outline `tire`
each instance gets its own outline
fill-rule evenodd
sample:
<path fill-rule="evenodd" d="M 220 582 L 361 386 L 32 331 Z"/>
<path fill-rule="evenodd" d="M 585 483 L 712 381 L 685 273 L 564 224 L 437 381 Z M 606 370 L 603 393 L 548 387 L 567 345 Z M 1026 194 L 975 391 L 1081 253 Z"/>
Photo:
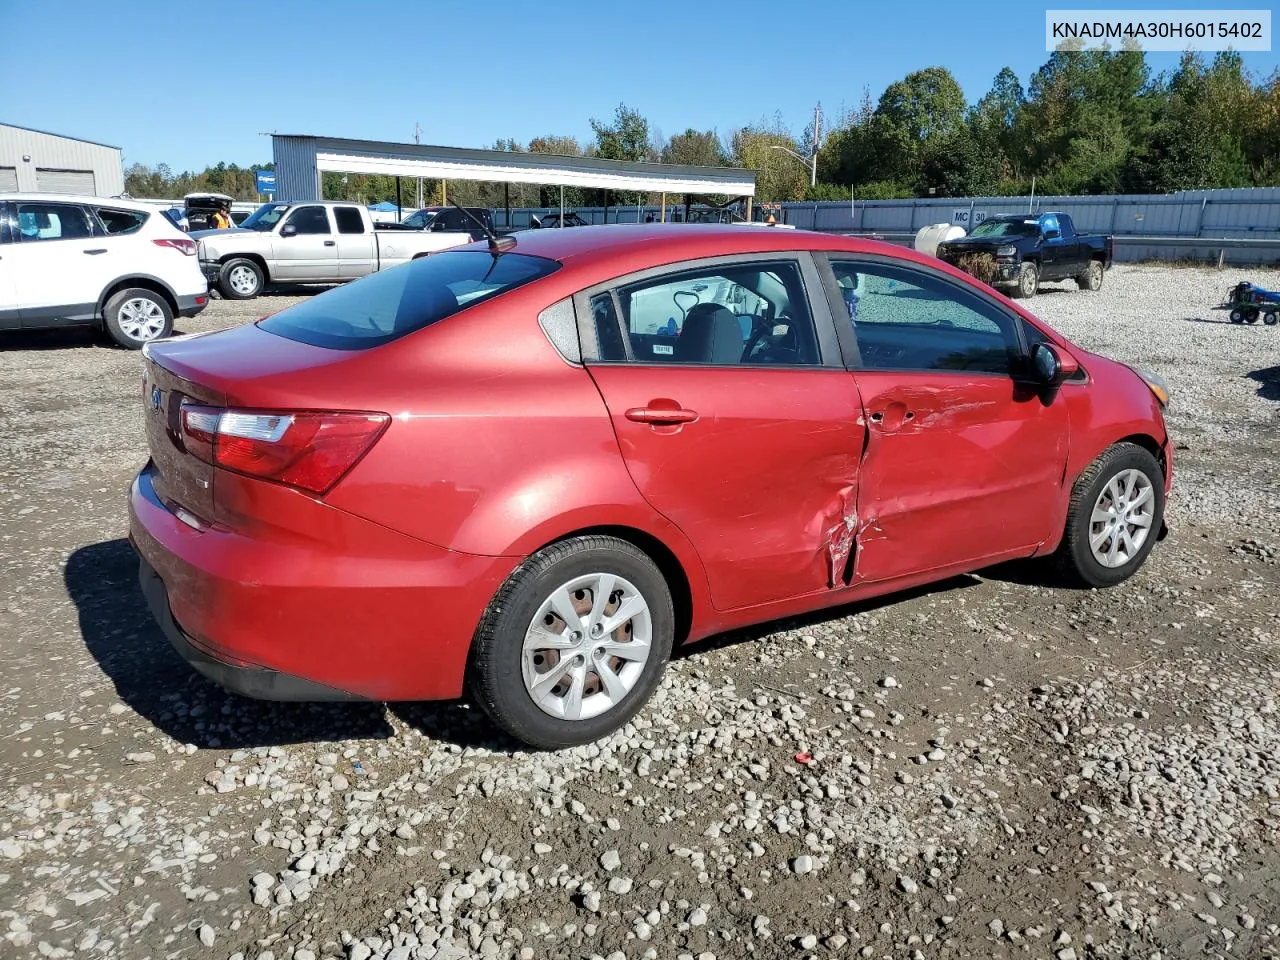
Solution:
<path fill-rule="evenodd" d="M 118 292 L 109 298 L 103 309 L 105 327 L 108 333 L 117 344 L 128 349 L 141 349 L 146 343 L 169 336 L 173 329 L 173 311 L 164 297 L 152 290 L 144 288 L 128 288 Z"/>
<path fill-rule="evenodd" d="M 1104 276 L 1103 262 L 1095 259 L 1090 261 L 1085 271 L 1079 275 L 1075 279 L 1079 289 L 1095 291 L 1101 288 Z"/>
<path fill-rule="evenodd" d="M 1039 277 L 1038 266 L 1034 263 L 1029 262 L 1022 264 L 1017 283 L 1014 288 L 1012 294 L 1014 298 L 1023 299 L 1028 299 L 1034 296 L 1038 289 Z"/>
<path fill-rule="evenodd" d="M 1158 538 L 1163 524 L 1165 503 L 1163 472 L 1153 455 L 1142 447 L 1129 443 L 1119 443 L 1107 449 L 1079 477 L 1073 487 L 1063 541 L 1058 554 L 1059 565 L 1066 576 L 1080 585 L 1099 587 L 1114 586 L 1129 578 L 1142 566 Z M 1116 502 L 1125 503 L 1125 494 L 1135 496 L 1131 507 L 1121 509 L 1120 515 L 1139 521 L 1115 526 L 1115 519 L 1098 519 L 1104 516 L 1116 518 Z M 1143 485 L 1150 492 L 1144 497 Z M 1114 532 L 1105 536 L 1109 528 Z"/>
<path fill-rule="evenodd" d="M 674 634 L 674 614 L 669 587 L 654 561 L 632 544 L 615 538 L 595 535 L 575 538 L 548 546 L 523 562 L 496 593 L 477 628 L 469 661 L 468 684 L 472 694 L 494 723 L 511 736 L 538 749 L 559 749 L 593 742 L 623 726 L 642 708 L 658 685 L 670 655 Z M 602 615 L 617 614 L 620 604 L 631 604 L 637 611 L 607 635 L 594 633 L 595 597 L 605 582 L 610 592 Z M 585 618 L 576 646 L 568 647 L 569 621 L 555 610 Z M 527 638 L 541 634 L 549 646 L 525 648 Z M 638 660 L 646 635 L 649 647 L 643 661 Z M 614 679 L 606 685 L 601 667 Z M 622 648 L 627 656 L 608 656 Z M 572 659 L 561 651 L 573 649 Z"/>
<path fill-rule="evenodd" d="M 1231 310 L 1229 315 L 1230 321 L 1235 324 L 1244 324 L 1244 314 L 1242 310 L 1238 308 Z"/>
<path fill-rule="evenodd" d="M 1249 307 L 1244 309 L 1244 320 L 1250 324 L 1256 324 L 1260 316 L 1260 311 L 1255 307 Z"/>
<path fill-rule="evenodd" d="M 1271 326 L 1275 326 L 1280 319 L 1280 314 L 1273 310 L 1270 310 L 1262 314 L 1262 322 L 1266 325 Z"/>
<path fill-rule="evenodd" d="M 245 258 L 235 258 L 224 263 L 218 273 L 218 289 L 226 299 L 243 300 L 253 299 L 259 295 L 266 284 L 262 268 L 255 261 Z"/>

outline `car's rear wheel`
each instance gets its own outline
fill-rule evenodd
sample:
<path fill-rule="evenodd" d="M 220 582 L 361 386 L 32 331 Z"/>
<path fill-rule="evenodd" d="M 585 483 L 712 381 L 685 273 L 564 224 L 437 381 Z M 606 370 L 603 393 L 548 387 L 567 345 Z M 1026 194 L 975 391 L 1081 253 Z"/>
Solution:
<path fill-rule="evenodd" d="M 1013 290 L 1013 297 L 1018 298 L 1032 298 L 1038 290 L 1039 274 L 1037 265 L 1030 262 L 1022 264 L 1017 282 Z"/>
<path fill-rule="evenodd" d="M 1244 318 L 1247 323 L 1252 324 L 1256 323 L 1260 316 L 1260 311 L 1254 307 L 1249 307 L 1244 309 Z"/>
<path fill-rule="evenodd" d="M 221 293 L 229 299 L 244 300 L 254 298 L 260 294 L 265 282 L 262 268 L 254 261 L 244 258 L 237 258 L 228 261 L 220 268 L 218 276 L 218 286 Z"/>
<path fill-rule="evenodd" d="M 1073 488 L 1059 559 L 1066 573 L 1085 585 L 1097 587 L 1113 586 L 1132 576 L 1141 566 L 1151 551 L 1162 528 L 1164 513 L 1163 473 L 1155 457 L 1145 449 L 1133 443 L 1120 443 L 1109 448 L 1082 473 Z"/>
<path fill-rule="evenodd" d="M 1268 311 L 1263 313 L 1262 320 L 1265 325 L 1274 326 L 1280 321 L 1280 315 L 1275 311 Z"/>
<path fill-rule="evenodd" d="M 644 705 L 661 679 L 673 643 L 674 617 L 670 591 L 657 565 L 634 545 L 612 537 L 584 536 L 556 543 L 534 554 L 514 571 L 492 601 L 476 633 L 471 655 L 469 683 L 473 694 L 495 724 L 514 737 L 537 748 L 554 749 L 590 743 L 623 726 Z"/>
<path fill-rule="evenodd" d="M 1104 275 L 1103 262 L 1095 259 L 1090 261 L 1084 272 L 1075 278 L 1079 289 L 1094 291 L 1099 290 L 1102 286 Z"/>
<path fill-rule="evenodd" d="M 154 291 L 144 288 L 129 288 L 118 292 L 108 299 L 103 312 L 107 332 L 118 345 L 131 349 L 140 349 L 148 342 L 169 336 L 173 327 L 173 313 L 164 297 Z"/>

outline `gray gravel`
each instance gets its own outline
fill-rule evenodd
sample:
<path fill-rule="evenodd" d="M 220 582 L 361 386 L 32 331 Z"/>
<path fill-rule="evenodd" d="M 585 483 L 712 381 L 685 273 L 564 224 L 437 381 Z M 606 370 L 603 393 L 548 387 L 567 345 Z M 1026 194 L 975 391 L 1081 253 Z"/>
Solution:
<path fill-rule="evenodd" d="M 1029 306 L 1083 345 L 1162 372 L 1173 384 L 1170 423 L 1179 444 L 1170 536 L 1135 580 L 1114 591 L 1071 591 L 1044 585 L 1033 568 L 998 569 L 883 602 L 774 625 L 704 645 L 674 662 L 652 705 L 606 742 L 553 755 L 524 753 L 502 739 L 466 704 L 367 707 L 267 704 L 234 699 L 194 675 L 169 651 L 142 607 L 125 533 L 124 490 L 146 453 L 136 412 L 139 359 L 74 332 L 0 338 L 0 570 L 7 585 L 0 618 L 0 956 L 247 959 L 251 960 L 512 958 L 965 957 L 1274 957 L 1280 954 L 1280 603 L 1280 483 L 1280 330 L 1231 326 L 1214 306 L 1240 278 L 1280 286 L 1275 272 L 1116 266 L 1096 294 L 1051 284 Z M 248 304 L 218 302 L 184 330 L 212 329 L 278 309 L 291 299 L 273 296 Z"/>

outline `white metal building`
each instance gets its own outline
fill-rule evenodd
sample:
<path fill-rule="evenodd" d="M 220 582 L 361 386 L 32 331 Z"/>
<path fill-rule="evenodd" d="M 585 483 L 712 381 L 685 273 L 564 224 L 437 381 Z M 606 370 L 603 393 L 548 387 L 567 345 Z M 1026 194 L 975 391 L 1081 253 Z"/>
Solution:
<path fill-rule="evenodd" d="M 278 199 L 289 201 L 319 200 L 322 196 L 321 173 L 336 172 L 389 175 L 399 178 L 418 178 L 536 184 L 662 193 L 664 214 L 667 195 L 714 194 L 745 198 L 749 206 L 757 188 L 754 171 L 733 168 L 616 161 L 590 157 L 575 157 L 299 135 L 272 134 Z"/>
<path fill-rule="evenodd" d="M 124 193 L 124 174 L 121 148 L 0 123 L 0 192 L 46 192 L 110 197 Z"/>

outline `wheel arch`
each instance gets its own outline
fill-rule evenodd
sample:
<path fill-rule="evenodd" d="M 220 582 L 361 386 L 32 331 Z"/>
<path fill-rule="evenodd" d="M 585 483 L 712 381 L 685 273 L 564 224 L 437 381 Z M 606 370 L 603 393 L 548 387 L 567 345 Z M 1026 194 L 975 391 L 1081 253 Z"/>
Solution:
<path fill-rule="evenodd" d="M 178 312 L 177 298 L 170 287 L 160 279 L 148 274 L 133 274 L 118 279 L 107 285 L 98 301 L 97 308 L 97 321 L 105 322 L 105 308 L 108 301 L 117 293 L 130 288 L 140 288 L 149 290 L 162 296 L 175 316 Z"/>
<path fill-rule="evenodd" d="M 220 267 L 234 260 L 243 259 L 255 263 L 262 272 L 264 285 L 271 280 L 270 270 L 265 257 L 258 253 L 249 252 L 245 253 L 230 253 L 223 256 L 217 261 Z"/>
<path fill-rule="evenodd" d="M 655 563 L 667 584 L 671 593 L 675 622 L 674 648 L 679 646 L 691 636 L 694 610 L 693 587 L 689 574 L 676 552 L 660 538 L 636 527 L 613 524 L 602 524 L 578 528 L 560 535 L 531 551 L 531 555 L 559 543 L 585 536 L 608 536 L 627 542 L 639 549 Z"/>

